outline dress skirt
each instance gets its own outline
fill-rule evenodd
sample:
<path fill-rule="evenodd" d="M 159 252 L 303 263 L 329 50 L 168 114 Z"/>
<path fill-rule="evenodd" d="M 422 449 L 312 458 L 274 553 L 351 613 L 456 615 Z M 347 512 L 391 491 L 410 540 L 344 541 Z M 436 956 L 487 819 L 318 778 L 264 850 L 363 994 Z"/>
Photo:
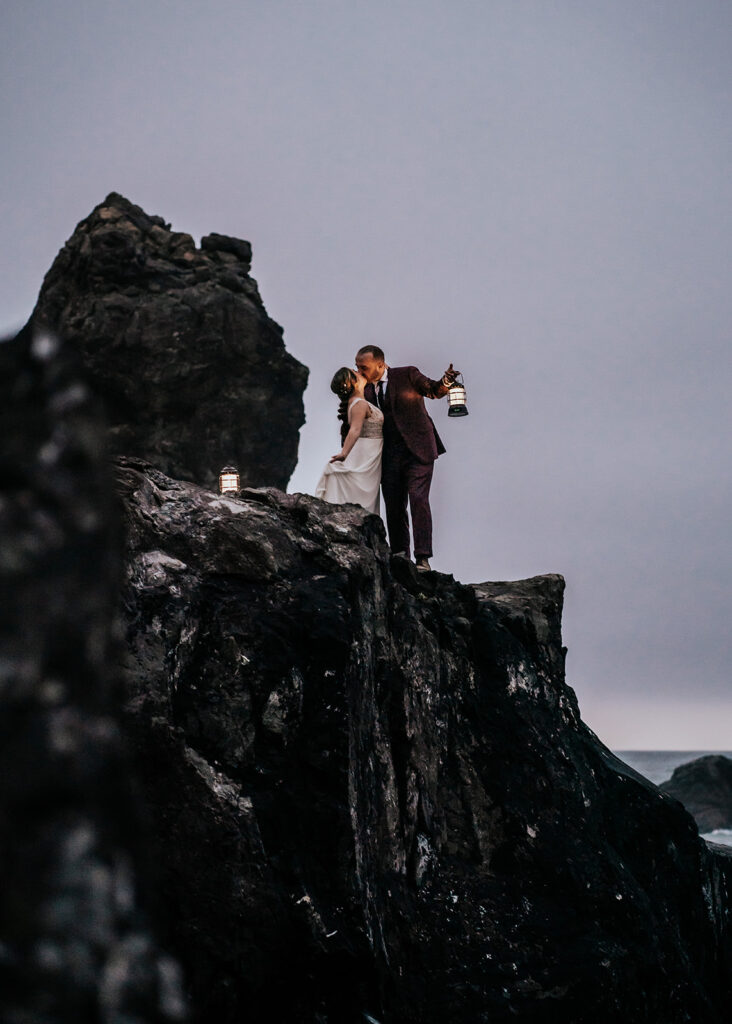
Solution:
<path fill-rule="evenodd" d="M 380 509 L 379 489 L 380 485 L 383 441 L 382 437 L 369 438 L 359 437 L 345 461 L 328 463 L 315 490 L 315 496 L 330 503 L 357 503 L 369 511 L 378 514 Z"/>

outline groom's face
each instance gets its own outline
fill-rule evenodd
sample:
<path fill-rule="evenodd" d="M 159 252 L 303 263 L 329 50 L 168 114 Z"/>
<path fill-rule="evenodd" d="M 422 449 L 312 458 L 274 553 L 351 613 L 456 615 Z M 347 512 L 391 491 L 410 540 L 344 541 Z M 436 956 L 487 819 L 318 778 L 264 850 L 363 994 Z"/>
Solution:
<path fill-rule="evenodd" d="M 383 375 L 385 368 L 385 363 L 374 358 L 371 352 L 357 356 L 355 361 L 357 369 L 366 379 L 370 383 L 376 383 Z"/>

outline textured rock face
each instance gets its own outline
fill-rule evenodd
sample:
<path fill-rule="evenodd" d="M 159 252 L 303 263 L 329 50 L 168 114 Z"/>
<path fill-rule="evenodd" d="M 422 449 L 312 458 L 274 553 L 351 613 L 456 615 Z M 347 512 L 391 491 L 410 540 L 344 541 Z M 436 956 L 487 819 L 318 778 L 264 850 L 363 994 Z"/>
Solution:
<path fill-rule="evenodd" d="M 661 784 L 661 789 L 670 796 L 680 801 L 694 817 L 701 832 L 710 832 L 716 829 L 732 829 L 732 759 L 719 755 L 709 755 L 694 760 L 678 767 L 673 773 L 671 779 Z"/>
<path fill-rule="evenodd" d="M 97 1021 L 132 1024 L 183 1019 L 182 992 L 175 963 L 160 953 L 142 907 L 146 895 L 140 877 L 139 822 L 119 727 L 121 701 L 112 626 L 120 577 L 120 541 L 110 476 L 104 458 L 104 433 L 96 407 L 70 355 L 53 339 L 27 337 L 0 343 L 0 801 L 0 1019 L 6 1024 Z"/>
<path fill-rule="evenodd" d="M 685 810 L 612 756 L 581 722 L 574 694 L 564 682 L 560 624 L 563 583 L 560 577 L 467 587 L 439 574 L 418 575 L 406 560 L 389 557 L 380 520 L 353 506 L 328 506 L 306 496 L 250 489 L 234 500 L 170 479 L 132 459 L 118 465 L 129 546 L 125 598 L 129 727 L 156 829 L 154 859 L 162 866 L 171 937 L 186 968 L 194 1004 L 203 1019 L 342 1023 L 372 1018 L 384 1024 L 474 1024 L 518 1020 L 556 1022 L 722 1022 L 730 1005 L 729 860 L 705 846 Z"/>
<path fill-rule="evenodd" d="M 171 475 L 211 486 L 222 465 L 233 462 L 240 470 L 244 484 L 285 487 L 296 463 L 299 429 L 304 421 L 302 397 L 308 370 L 285 351 L 281 328 L 267 315 L 254 280 L 249 275 L 252 251 L 248 242 L 216 234 L 204 237 L 199 250 L 189 235 L 174 231 L 159 217 L 151 216 L 114 192 L 78 226 L 46 276 L 31 322 L 40 329 L 50 329 L 78 349 L 94 390 L 104 402 L 110 426 L 111 451 L 143 457 Z"/>
<path fill-rule="evenodd" d="M 381 521 L 355 506 L 338 507 L 264 487 L 227 499 L 127 456 L 115 465 L 125 536 L 124 585 L 120 602 L 121 540 L 96 404 L 66 348 L 29 328 L 0 348 L 0 868 L 0 1019 L 11 1024 L 168 1022 L 185 1014 L 174 961 L 162 953 L 146 909 L 158 883 L 165 934 L 185 969 L 193 1016 L 200 1024 L 283 1021 L 306 1024 L 495 1024 L 502 1021 L 720 1024 L 727 1019 L 730 993 L 729 856 L 706 847 L 684 809 L 615 759 L 581 723 L 574 694 L 565 684 L 560 628 L 563 581 L 557 576 L 467 587 L 388 554 Z M 110 337 L 110 374 L 89 324 L 113 321 L 109 282 L 158 326 L 175 290 L 199 289 L 186 270 L 228 266 L 244 288 L 249 249 L 241 240 L 210 236 L 199 251 L 114 195 L 79 230 L 49 275 L 35 319 L 64 326 L 81 345 L 85 366 L 111 409 L 115 447 L 139 452 L 135 417 L 148 415 L 140 395 L 170 390 L 171 358 L 157 380 L 155 334 L 132 326 Z M 158 407 L 159 464 L 186 462 L 185 421 Z M 151 345 L 146 362 L 124 364 L 127 341 Z M 222 287 L 257 307 L 254 295 L 224 286 L 214 270 L 213 305 Z M 152 258 L 165 238 L 167 257 Z M 115 608 L 125 630 L 114 632 Z"/>

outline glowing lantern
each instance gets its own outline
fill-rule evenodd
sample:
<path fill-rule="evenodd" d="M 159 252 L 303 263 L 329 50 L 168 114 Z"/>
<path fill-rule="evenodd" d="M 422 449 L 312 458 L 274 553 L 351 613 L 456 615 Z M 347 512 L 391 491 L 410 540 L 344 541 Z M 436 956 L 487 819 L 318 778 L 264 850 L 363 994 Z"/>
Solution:
<path fill-rule="evenodd" d="M 460 373 L 455 381 L 450 385 L 450 389 L 447 394 L 448 408 L 448 416 L 453 417 L 464 416 L 468 415 L 468 410 L 466 404 L 466 392 L 463 379 Z"/>
<path fill-rule="evenodd" d="M 226 466 L 221 471 L 219 477 L 219 490 L 221 494 L 232 494 L 237 493 L 240 489 L 240 477 L 236 467 Z"/>

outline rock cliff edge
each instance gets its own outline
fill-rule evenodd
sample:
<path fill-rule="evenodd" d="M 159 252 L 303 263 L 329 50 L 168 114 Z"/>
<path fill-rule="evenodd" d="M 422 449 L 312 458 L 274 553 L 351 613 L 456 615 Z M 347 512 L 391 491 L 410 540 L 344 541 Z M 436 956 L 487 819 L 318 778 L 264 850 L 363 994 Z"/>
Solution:
<path fill-rule="evenodd" d="M 466 587 L 441 574 L 418 574 L 409 561 L 388 555 L 381 520 L 354 506 L 329 506 L 307 496 L 260 489 L 227 499 L 165 476 L 136 461 L 124 460 L 117 466 L 129 544 L 125 596 L 129 725 L 155 821 L 156 858 L 163 867 L 171 940 L 188 971 L 196 1001 L 221 1021 L 257 1020 L 405 1022 L 586 1021 L 721 1021 L 728 990 L 728 862 L 708 850 L 682 807 L 614 758 L 582 723 L 574 693 L 565 683 L 560 623 L 564 583 L 560 576 Z"/>

